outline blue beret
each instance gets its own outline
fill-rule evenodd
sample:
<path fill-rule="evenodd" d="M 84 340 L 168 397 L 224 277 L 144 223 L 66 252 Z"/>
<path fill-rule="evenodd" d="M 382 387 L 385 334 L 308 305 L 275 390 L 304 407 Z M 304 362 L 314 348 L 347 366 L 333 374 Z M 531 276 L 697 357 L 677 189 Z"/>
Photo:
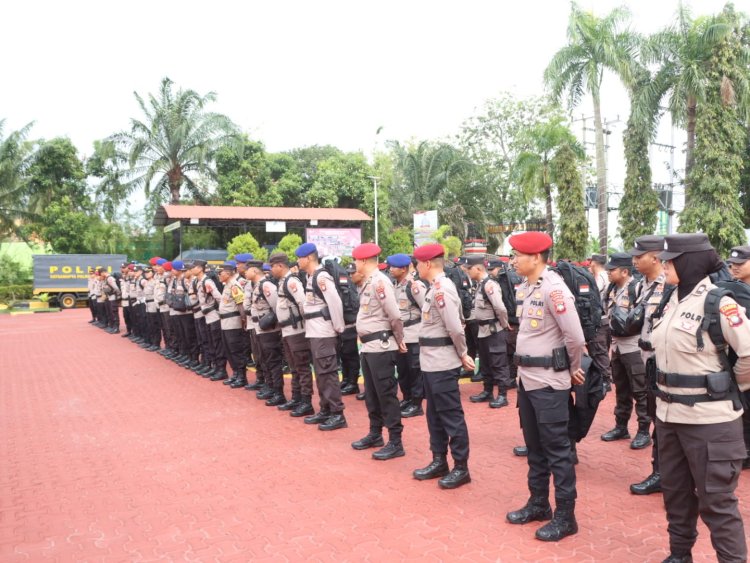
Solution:
<path fill-rule="evenodd" d="M 241 263 L 246 262 L 253 259 L 254 258 L 252 254 L 250 253 L 243 253 L 235 255 L 234 259 L 235 263 Z"/>
<path fill-rule="evenodd" d="M 160 265 L 160 266 L 167 262 L 167 260 L 162 258 L 160 258 L 156 260 L 156 265 Z"/>
<path fill-rule="evenodd" d="M 236 260 L 228 260 L 221 265 L 222 269 L 235 270 L 237 265 L 237 264 Z"/>
<path fill-rule="evenodd" d="M 265 271 L 271 271 L 271 267 L 270 264 L 266 263 L 264 263 L 262 267 L 262 270 Z"/>
<path fill-rule="evenodd" d="M 185 271 L 186 269 L 184 262 L 181 260 L 176 260 L 172 262 L 173 270 L 178 271 Z"/>
<path fill-rule="evenodd" d="M 314 252 L 317 252 L 317 246 L 313 243 L 304 243 L 298 247 L 295 251 L 295 255 L 300 258 L 308 256 Z"/>
<path fill-rule="evenodd" d="M 411 259 L 408 255 L 404 254 L 393 254 L 395 255 L 388 256 L 386 260 L 387 264 L 393 267 L 400 268 L 406 268 L 411 264 Z"/>

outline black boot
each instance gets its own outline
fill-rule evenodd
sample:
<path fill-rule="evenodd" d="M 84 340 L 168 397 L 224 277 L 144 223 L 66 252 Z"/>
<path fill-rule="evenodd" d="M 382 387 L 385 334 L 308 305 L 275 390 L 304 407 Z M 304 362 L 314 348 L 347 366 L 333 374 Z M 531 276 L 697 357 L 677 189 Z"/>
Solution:
<path fill-rule="evenodd" d="M 313 425 L 314 424 L 320 424 L 328 420 L 331 416 L 330 411 L 326 410 L 322 410 L 312 416 L 307 416 L 304 420 L 305 424 Z"/>
<path fill-rule="evenodd" d="M 512 524 L 526 524 L 535 521 L 543 521 L 552 519 L 552 510 L 548 498 L 548 493 L 532 493 L 525 506 L 515 511 L 508 512 L 505 519 Z"/>
<path fill-rule="evenodd" d="M 491 402 L 494 398 L 491 390 L 484 389 L 481 393 L 474 395 L 470 396 L 470 400 L 472 403 Z"/>
<path fill-rule="evenodd" d="M 456 460 L 452 471 L 438 481 L 439 487 L 443 489 L 454 489 L 471 482 L 471 479 L 467 464 L 467 461 L 460 461 Z"/>
<path fill-rule="evenodd" d="M 265 406 L 273 407 L 274 406 L 278 407 L 287 403 L 284 393 L 280 391 L 276 391 L 265 403 Z"/>
<path fill-rule="evenodd" d="M 630 485 L 630 493 L 637 495 L 647 495 L 659 492 L 661 492 L 661 480 L 660 473 L 654 472 L 641 482 Z"/>
<path fill-rule="evenodd" d="M 424 415 L 424 411 L 422 407 L 422 399 L 412 399 L 411 403 L 406 408 L 401 411 L 401 417 L 406 418 L 420 416 Z"/>
<path fill-rule="evenodd" d="M 255 394 L 258 400 L 268 400 L 272 398 L 275 393 L 273 389 L 269 386 L 263 388 Z"/>
<path fill-rule="evenodd" d="M 348 427 L 346 419 L 342 411 L 338 413 L 332 413 L 325 422 L 319 424 L 318 428 L 322 431 L 331 431 L 339 429 Z"/>
<path fill-rule="evenodd" d="M 218 369 L 210 366 L 209 370 L 200 375 L 204 378 L 205 378 L 209 379 L 220 372 L 219 371 Z"/>
<path fill-rule="evenodd" d="M 351 443 L 351 447 L 356 450 L 364 450 L 369 448 L 378 447 L 382 447 L 384 444 L 383 436 L 380 432 L 376 432 L 370 431 L 367 435 L 360 439 L 356 441 Z"/>
<path fill-rule="evenodd" d="M 315 413 L 314 409 L 311 403 L 311 396 L 302 396 L 300 401 L 298 405 L 290 412 L 290 417 L 300 417 L 312 415 Z"/>
<path fill-rule="evenodd" d="M 402 400 L 401 400 L 399 404 L 399 409 L 402 411 L 408 408 L 412 403 L 412 399 L 410 398 L 406 398 Z"/>
<path fill-rule="evenodd" d="M 470 377 L 471 382 L 481 382 L 485 379 L 483 375 L 480 370 L 480 372 L 472 373 Z"/>
<path fill-rule="evenodd" d="M 404 456 L 405 452 L 400 438 L 395 440 L 391 439 L 384 447 L 372 453 L 373 459 L 382 461 Z"/>
<path fill-rule="evenodd" d="M 647 427 L 644 428 L 640 428 L 630 444 L 631 449 L 635 449 L 638 450 L 643 449 L 652 444 L 652 440 Z"/>
<path fill-rule="evenodd" d="M 365 400 L 365 393 L 364 391 L 360 393 L 359 392 L 356 396 L 356 399 L 360 401 Z"/>
<path fill-rule="evenodd" d="M 578 528 L 574 513 L 575 505 L 575 500 L 561 499 L 556 499 L 556 508 L 552 520 L 547 524 L 538 529 L 535 534 L 536 538 L 542 541 L 559 541 L 566 537 L 578 533 Z"/>
<path fill-rule="evenodd" d="M 433 453 L 433 461 L 425 467 L 413 471 L 413 477 L 418 480 L 425 480 L 437 478 L 445 476 L 449 471 L 446 454 L 441 454 Z"/>
<path fill-rule="evenodd" d="M 234 384 L 237 374 L 235 373 L 233 373 L 231 377 L 223 381 L 223 385 L 225 385 L 230 386 Z"/>
<path fill-rule="evenodd" d="M 278 410 L 283 411 L 291 411 L 295 409 L 301 402 L 301 398 L 299 394 L 293 394 L 291 399 L 283 404 L 278 406 Z"/>
<path fill-rule="evenodd" d="M 247 384 L 247 380 L 245 372 L 241 372 L 234 375 L 234 383 L 230 384 L 230 388 L 235 389 L 242 388 Z"/>
<path fill-rule="evenodd" d="M 342 396 L 346 396 L 360 393 L 359 392 L 359 388 L 358 384 L 351 382 L 346 382 L 341 388 L 341 392 Z"/>
<path fill-rule="evenodd" d="M 525 446 L 517 446 L 513 448 L 513 453 L 515 456 L 522 457 L 527 457 L 528 455 L 528 448 Z"/>
<path fill-rule="evenodd" d="M 503 391 L 498 393 L 497 397 L 495 399 L 491 400 L 489 404 L 490 408 L 496 409 L 508 406 L 508 402 L 506 392 Z"/>
<path fill-rule="evenodd" d="M 225 369 L 221 368 L 223 369 L 217 369 L 215 375 L 214 375 L 209 379 L 212 381 L 224 381 L 228 379 L 228 375 Z"/>
<path fill-rule="evenodd" d="M 252 391 L 257 391 L 261 389 L 263 387 L 264 383 L 263 379 L 255 379 L 257 380 L 252 383 L 248 384 L 246 387 L 247 390 Z"/>
<path fill-rule="evenodd" d="M 602 435 L 601 436 L 601 440 L 609 442 L 614 441 L 622 439 L 629 439 L 630 435 L 626 426 L 616 425 L 616 427 Z"/>
<path fill-rule="evenodd" d="M 693 561 L 691 552 L 678 552 L 674 551 L 676 552 L 671 552 L 669 556 L 665 559 L 664 559 L 662 563 L 692 563 Z"/>

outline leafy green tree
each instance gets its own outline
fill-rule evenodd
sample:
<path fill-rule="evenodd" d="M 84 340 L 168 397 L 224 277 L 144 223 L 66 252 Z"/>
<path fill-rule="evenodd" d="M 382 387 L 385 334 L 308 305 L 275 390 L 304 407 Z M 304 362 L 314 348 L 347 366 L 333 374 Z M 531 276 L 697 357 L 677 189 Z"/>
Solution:
<path fill-rule="evenodd" d="M 680 217 L 680 231 L 685 232 L 701 231 L 707 234 L 720 255 L 726 255 L 732 246 L 746 243 L 743 227 L 743 214 L 739 199 L 739 188 L 746 138 L 741 119 L 742 117 L 738 103 L 739 94 L 746 94 L 748 84 L 746 50 L 743 44 L 743 27 L 741 19 L 729 4 L 717 18 L 719 22 L 731 26 L 731 31 L 713 46 L 707 72 L 708 84 L 704 102 L 698 106 L 696 119 L 697 137 L 695 160 L 686 194 L 687 205 Z"/>
<path fill-rule="evenodd" d="M 568 24 L 568 43 L 554 55 L 544 73 L 544 79 L 556 102 L 565 94 L 571 107 L 577 106 L 586 91 L 590 94 L 593 102 L 596 154 L 597 191 L 600 249 L 606 252 L 608 215 L 605 152 L 601 110 L 601 87 L 604 70 L 622 67 L 622 62 L 632 58 L 632 39 L 629 31 L 621 29 L 629 14 L 626 8 L 617 8 L 602 18 L 583 10 L 573 1 Z"/>
<path fill-rule="evenodd" d="M 441 225 L 435 233 L 434 235 L 435 241 L 443 246 L 445 253 L 445 257 L 449 259 L 455 258 L 461 255 L 462 249 L 462 240 L 456 236 L 450 234 L 450 225 Z"/>
<path fill-rule="evenodd" d="M 31 280 L 32 276 L 31 267 L 26 267 L 7 252 L 2 252 L 0 255 L 0 286 L 17 285 L 27 283 Z"/>
<path fill-rule="evenodd" d="M 92 225 L 92 218 L 84 211 L 74 209 L 73 203 L 69 196 L 63 196 L 60 200 L 51 202 L 42 213 L 37 232 L 41 238 L 51 245 L 55 253 L 87 253 L 91 252 L 87 237 Z"/>
<path fill-rule="evenodd" d="M 401 227 L 388 232 L 381 246 L 383 250 L 382 255 L 385 257 L 391 255 L 400 253 L 412 255 L 414 249 L 413 232 L 410 227 Z"/>
<path fill-rule="evenodd" d="M 566 258 L 574 260 L 582 260 L 587 256 L 588 236 L 588 223 L 585 210 L 583 184 L 580 172 L 580 153 L 575 151 L 572 144 L 566 143 L 560 146 L 553 158 L 551 165 L 554 178 L 557 188 L 557 205 L 559 216 L 558 234 L 556 238 L 555 251 L 558 258 Z"/>
<path fill-rule="evenodd" d="M 277 247 L 273 249 L 272 254 L 276 252 L 285 252 L 291 261 L 296 261 L 297 259 L 295 251 L 303 242 L 302 237 L 299 235 L 294 233 L 290 233 L 281 238 Z"/>
<path fill-rule="evenodd" d="M 260 245 L 253 235 L 249 233 L 236 236 L 232 239 L 227 248 L 228 256 L 233 257 L 237 254 L 244 253 L 251 253 L 254 257 L 256 259 L 265 261 L 268 257 L 268 250 L 260 246 Z"/>
<path fill-rule="evenodd" d="M 153 194 L 160 202 L 168 199 L 171 204 L 180 204 L 183 187 L 187 188 L 189 195 L 197 201 L 205 201 L 206 190 L 200 179 L 204 177 L 212 179 L 216 177 L 213 161 L 216 150 L 228 145 L 238 148 L 239 138 L 235 125 L 224 115 L 206 111 L 206 106 L 216 100 L 216 95 L 212 92 L 203 96 L 192 90 L 179 89 L 174 93 L 173 82 L 168 78 L 163 78 L 158 96 L 149 95 L 147 102 L 136 92 L 135 97 L 143 114 L 143 119 L 131 119 L 131 131 L 123 131 L 110 137 L 118 149 L 127 155 L 129 166 L 124 184 L 130 190 L 143 188 L 148 198 Z"/>
<path fill-rule="evenodd" d="M 26 177 L 29 208 L 38 213 L 43 212 L 50 204 L 63 198 L 67 198 L 72 209 L 90 209 L 91 205 L 86 183 L 86 174 L 84 166 L 77 154 L 77 150 L 70 140 L 66 138 L 56 138 L 49 141 L 41 141 L 31 160 L 30 165 L 26 173 Z"/>
<path fill-rule="evenodd" d="M 12 234 L 24 237 L 24 233 L 19 227 L 23 221 L 29 221 L 35 218 L 34 214 L 29 211 L 26 200 L 27 188 L 25 180 L 25 175 L 30 163 L 31 143 L 26 140 L 32 126 L 31 122 L 20 130 L 11 132 L 7 137 L 3 137 L 4 119 L 0 122 L 0 237 Z"/>
<path fill-rule="evenodd" d="M 121 206 L 127 199 L 129 191 L 122 182 L 123 172 L 127 167 L 127 159 L 117 151 L 114 143 L 108 140 L 94 141 L 94 152 L 85 162 L 86 174 L 94 180 L 94 194 L 96 207 L 109 222 L 114 221 L 121 211 Z"/>
<path fill-rule="evenodd" d="M 313 207 L 324 207 L 363 208 L 366 193 L 372 190 L 372 182 L 370 178 L 373 174 L 371 168 L 362 153 L 348 153 L 335 155 L 319 162 L 316 175 L 312 185 L 307 194 L 308 204 Z"/>

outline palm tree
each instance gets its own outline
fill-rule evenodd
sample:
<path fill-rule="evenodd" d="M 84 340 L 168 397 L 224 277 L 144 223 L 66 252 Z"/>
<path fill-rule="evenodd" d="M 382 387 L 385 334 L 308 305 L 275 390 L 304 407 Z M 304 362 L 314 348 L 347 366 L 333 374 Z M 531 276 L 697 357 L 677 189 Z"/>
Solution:
<path fill-rule="evenodd" d="M 168 198 L 171 204 L 180 204 L 182 186 L 186 187 L 193 198 L 203 201 L 204 191 L 197 181 L 201 176 L 215 179 L 215 171 L 211 163 L 216 150 L 225 145 L 237 146 L 241 144 L 235 125 L 224 115 L 205 111 L 205 107 L 217 98 L 213 92 L 202 96 L 192 90 L 173 91 L 173 82 L 168 78 L 163 78 L 158 98 L 149 94 L 148 103 L 136 92 L 135 97 L 144 115 L 144 120 L 131 119 L 131 130 L 113 135 L 110 139 L 119 150 L 117 158 L 126 155 L 129 167 L 124 183 L 128 191 L 143 187 L 148 198 L 153 194 L 160 202 Z"/>
<path fill-rule="evenodd" d="M 20 222 L 34 219 L 35 215 L 27 210 L 25 173 L 30 163 L 30 157 L 32 145 L 26 139 L 33 123 L 28 124 L 19 130 L 10 133 L 7 137 L 3 139 L 3 132 L 5 121 L 4 119 L 0 121 L 0 236 L 15 234 L 23 238 L 23 234 L 19 228 Z"/>
<path fill-rule="evenodd" d="M 626 30 L 621 30 L 622 25 L 629 16 L 628 10 L 623 7 L 615 9 L 603 18 L 598 18 L 594 14 L 582 11 L 573 1 L 568 26 L 568 43 L 554 55 L 544 74 L 545 82 L 551 91 L 553 97 L 557 102 L 566 92 L 569 104 L 572 108 L 579 103 L 585 92 L 590 93 L 593 101 L 596 154 L 597 188 L 599 230 L 599 241 L 601 252 L 607 252 L 607 227 L 608 213 L 606 191 L 607 187 L 604 139 L 604 134 L 602 125 L 600 93 L 604 70 L 620 67 L 622 61 L 632 58 L 632 42 L 630 33 Z"/>
<path fill-rule="evenodd" d="M 552 185 L 554 181 L 552 162 L 557 151 L 564 146 L 571 147 L 580 159 L 583 155 L 583 151 L 572 132 L 564 123 L 564 118 L 558 115 L 545 122 L 539 124 L 528 133 L 531 150 L 522 152 L 518 157 L 515 163 L 515 173 L 517 174 L 518 184 L 525 190 L 528 201 L 541 196 L 545 200 L 546 214 L 546 231 L 550 236 L 554 235 Z"/>

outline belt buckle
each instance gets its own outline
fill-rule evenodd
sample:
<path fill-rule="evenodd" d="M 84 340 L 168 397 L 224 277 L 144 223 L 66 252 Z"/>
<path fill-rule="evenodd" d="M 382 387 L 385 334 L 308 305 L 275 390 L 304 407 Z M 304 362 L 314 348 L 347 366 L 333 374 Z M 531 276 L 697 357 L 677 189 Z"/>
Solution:
<path fill-rule="evenodd" d="M 389 347 L 389 338 L 387 334 L 383 333 L 381 340 L 381 348 L 386 349 Z"/>

